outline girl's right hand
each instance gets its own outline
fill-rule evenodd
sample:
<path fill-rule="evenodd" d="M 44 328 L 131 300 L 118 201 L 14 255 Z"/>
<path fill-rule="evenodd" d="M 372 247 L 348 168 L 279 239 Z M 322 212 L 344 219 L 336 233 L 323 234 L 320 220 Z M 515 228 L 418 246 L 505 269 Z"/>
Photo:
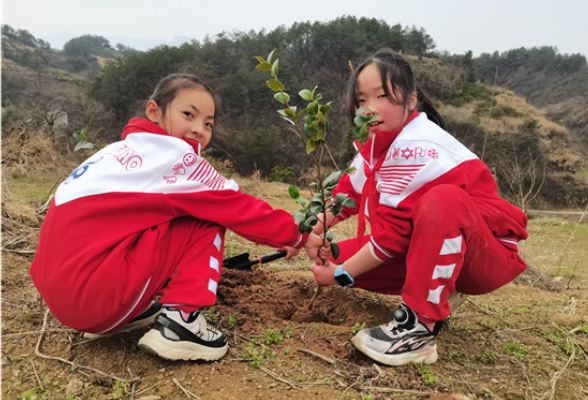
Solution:
<path fill-rule="evenodd" d="M 331 250 L 330 244 L 328 244 L 324 246 L 320 246 L 318 253 L 318 257 L 319 256 L 321 260 L 325 260 L 326 261 L 330 260 L 332 255 Z"/>
<path fill-rule="evenodd" d="M 334 277 L 334 273 L 337 266 L 337 264 L 326 260 L 324 265 L 320 265 L 316 263 L 311 266 L 310 269 L 313 272 L 316 284 L 320 286 L 333 285 L 337 283 Z"/>

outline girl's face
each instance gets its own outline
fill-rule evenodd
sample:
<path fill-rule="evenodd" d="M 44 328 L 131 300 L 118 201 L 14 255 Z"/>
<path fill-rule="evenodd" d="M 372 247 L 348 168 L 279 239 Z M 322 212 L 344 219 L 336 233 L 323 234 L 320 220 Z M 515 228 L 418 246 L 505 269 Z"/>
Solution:
<path fill-rule="evenodd" d="M 154 100 L 149 101 L 146 108 L 146 114 L 150 121 L 155 123 L 165 130 L 169 135 L 179 138 L 196 140 L 201 144 L 201 148 L 204 149 L 210 141 L 214 125 L 215 103 L 212 95 L 205 90 L 198 88 L 181 90 L 170 103 L 164 113 Z"/>
<path fill-rule="evenodd" d="M 385 94 L 381 75 L 377 65 L 372 63 L 364 68 L 357 77 L 358 87 L 358 101 L 359 107 L 367 107 L 377 115 L 377 119 L 369 126 L 369 139 L 377 132 L 393 130 L 402 127 L 406 122 L 411 111 L 416 107 L 417 99 L 416 93 L 412 92 L 406 106 L 393 103 Z M 388 82 L 390 92 L 393 93 L 392 87 L 390 82 Z"/>

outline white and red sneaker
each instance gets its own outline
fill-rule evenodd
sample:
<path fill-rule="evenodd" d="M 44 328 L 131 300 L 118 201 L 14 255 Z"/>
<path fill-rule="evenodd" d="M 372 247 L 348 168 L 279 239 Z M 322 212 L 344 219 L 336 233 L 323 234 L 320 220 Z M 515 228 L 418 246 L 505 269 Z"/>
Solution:
<path fill-rule="evenodd" d="M 395 312 L 391 322 L 377 327 L 361 330 L 350 340 L 361 352 L 380 363 L 393 366 L 404 365 L 410 362 L 421 363 L 434 363 L 437 359 L 436 337 L 442 325 L 442 321 L 435 322 L 432 330 L 419 320 L 416 313 L 402 302 Z"/>

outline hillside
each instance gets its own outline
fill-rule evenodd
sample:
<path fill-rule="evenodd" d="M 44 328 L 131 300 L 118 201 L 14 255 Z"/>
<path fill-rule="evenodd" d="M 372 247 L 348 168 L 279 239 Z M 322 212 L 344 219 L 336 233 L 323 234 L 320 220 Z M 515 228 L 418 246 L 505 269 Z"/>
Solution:
<path fill-rule="evenodd" d="M 170 72 L 185 71 L 199 74 L 215 88 L 222 102 L 214 137 L 208 150 L 211 157 L 231 163 L 237 172 L 247 176 L 257 171 L 271 179 L 283 179 L 279 172 L 291 167 L 295 176 L 306 177 L 311 164 L 303 149 L 277 115 L 276 106 L 260 72 L 254 69 L 254 55 L 263 54 L 276 47 L 281 73 L 292 93 L 316 86 L 325 99 L 333 100 L 330 144 L 337 163 L 345 162 L 350 154 L 350 128 L 344 108 L 345 86 L 350 66 L 384 45 L 391 45 L 405 52 L 416 72 L 420 84 L 433 98 L 449 124 L 450 132 L 484 160 L 494 172 L 502 195 L 523 208 L 534 207 L 581 208 L 587 201 L 585 194 L 588 190 L 587 91 L 583 92 L 588 69 L 585 58 L 559 55 L 554 51 L 521 50 L 516 64 L 506 62 L 514 58 L 507 54 L 464 60 L 464 56 L 440 57 L 433 51 L 432 40 L 426 33 L 399 26 L 389 26 L 379 21 L 346 17 L 327 23 L 299 23 L 267 33 L 252 34 L 236 33 L 176 47 L 163 46 L 144 53 L 135 53 L 123 48 L 118 52 L 103 38 L 86 35 L 75 40 L 69 50 L 78 56 L 4 39 L 2 68 L 3 134 L 7 135 L 24 124 L 45 126 L 65 153 L 76 145 L 72 133 L 85 127 L 90 135 L 100 130 L 100 135 L 91 139 L 105 143 L 116 141 L 128 119 L 135 116 L 157 81 Z M 372 26 L 379 26 L 379 36 L 368 46 L 359 45 Z M 55 109 L 68 112 L 68 127 L 55 127 Z M 492 81 L 494 68 L 500 68 L 502 79 Z M 290 183 L 308 184 L 304 178 L 294 179 Z M 340 41 L 343 31 L 347 41 Z"/>

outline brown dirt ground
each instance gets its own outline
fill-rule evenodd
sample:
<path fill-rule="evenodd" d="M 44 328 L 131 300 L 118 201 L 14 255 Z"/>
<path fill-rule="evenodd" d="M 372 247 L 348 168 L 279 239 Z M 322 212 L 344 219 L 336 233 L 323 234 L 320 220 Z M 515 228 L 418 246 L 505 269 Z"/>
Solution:
<path fill-rule="evenodd" d="M 302 255 L 292 261 L 275 261 L 251 273 L 224 270 L 219 289 L 217 306 L 207 312 L 208 318 L 230 334 L 230 353 L 219 362 L 169 362 L 141 351 L 136 344 L 145 329 L 94 341 L 85 340 L 80 333 L 64 327 L 48 313 L 28 274 L 43 217 L 39 211 L 44 199 L 32 187 L 49 194 L 59 173 L 33 179 L 22 170 L 35 169 L 20 163 L 14 168 L 3 162 L 2 215 L 2 398 L 9 399 L 203 399 L 379 399 L 400 398 L 423 399 L 588 399 L 588 273 L 585 224 L 575 231 L 572 224 L 556 220 L 531 220 L 525 256 L 532 268 L 517 281 L 489 295 L 471 298 L 451 316 L 438 338 L 439 360 L 431 365 L 411 365 L 394 368 L 376 364 L 356 350 L 348 341 L 355 329 L 364 324 L 368 327 L 389 321 L 400 299 L 359 290 L 348 290 L 337 287 L 321 288 L 310 308 L 316 289 L 308 268 L 310 261 Z M 290 207 L 284 186 L 243 179 L 243 189 L 280 207 Z M 273 251 L 228 234 L 225 256 L 248 252 L 255 256 Z M 339 226 L 338 234 L 341 239 L 353 232 L 354 227 Z M 3 141 L 3 152 L 17 151 L 10 142 Z"/>

